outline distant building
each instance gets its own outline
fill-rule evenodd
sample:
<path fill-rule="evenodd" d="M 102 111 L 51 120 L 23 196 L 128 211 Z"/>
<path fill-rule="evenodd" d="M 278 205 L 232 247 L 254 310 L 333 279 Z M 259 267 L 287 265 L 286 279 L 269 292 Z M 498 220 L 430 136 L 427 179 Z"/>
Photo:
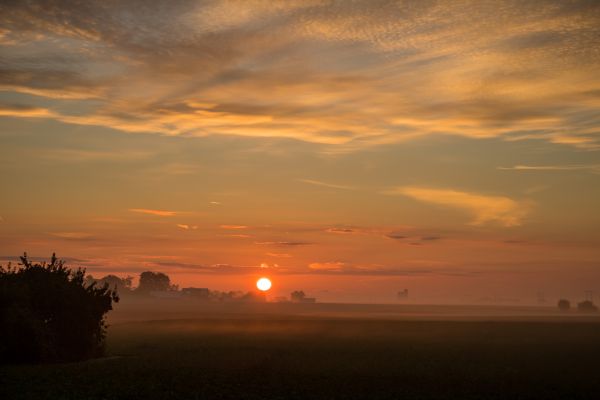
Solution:
<path fill-rule="evenodd" d="M 195 298 L 208 300 L 210 295 L 210 292 L 208 288 L 201 288 L 189 287 L 187 288 L 183 288 L 182 287 L 181 292 L 183 296 Z"/>
<path fill-rule="evenodd" d="M 578 311 L 583 312 L 598 312 L 598 308 L 593 302 L 589 300 L 585 300 L 585 301 L 578 303 Z"/>

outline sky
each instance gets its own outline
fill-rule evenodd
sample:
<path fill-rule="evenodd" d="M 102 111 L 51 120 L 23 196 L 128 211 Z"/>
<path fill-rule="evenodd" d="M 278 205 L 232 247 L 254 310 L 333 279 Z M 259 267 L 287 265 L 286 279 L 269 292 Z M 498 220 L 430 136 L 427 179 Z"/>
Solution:
<path fill-rule="evenodd" d="M 586 290 L 600 291 L 600 3 L 596 1 L 174 1 L 3 1 L 0 5 L 0 255 L 4 265 L 24 252 L 36 258 L 48 258 L 52 252 L 98 277 L 111 273 L 136 276 L 146 270 L 166 272 L 176 284 L 223 290 L 251 290 L 257 277 L 268 276 L 274 281 L 270 296 L 283 296 L 300 289 L 322 301 L 395 302 L 397 291 L 408 288 L 410 302 L 532 304 L 540 297 L 582 299 Z"/>

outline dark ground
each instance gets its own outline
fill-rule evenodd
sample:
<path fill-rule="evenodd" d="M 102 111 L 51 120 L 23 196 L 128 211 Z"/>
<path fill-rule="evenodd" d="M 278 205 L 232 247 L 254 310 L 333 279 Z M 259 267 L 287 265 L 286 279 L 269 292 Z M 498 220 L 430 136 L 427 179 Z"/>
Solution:
<path fill-rule="evenodd" d="M 600 320 L 594 319 L 493 320 L 422 320 L 358 318 L 265 314 L 229 314 L 225 316 L 205 316 L 201 319 L 124 322 L 115 322 L 109 332 L 108 357 L 81 363 L 28 366 L 0 367 L 0 398 L 7 399 L 305 399 L 403 399 L 600 399 Z"/>

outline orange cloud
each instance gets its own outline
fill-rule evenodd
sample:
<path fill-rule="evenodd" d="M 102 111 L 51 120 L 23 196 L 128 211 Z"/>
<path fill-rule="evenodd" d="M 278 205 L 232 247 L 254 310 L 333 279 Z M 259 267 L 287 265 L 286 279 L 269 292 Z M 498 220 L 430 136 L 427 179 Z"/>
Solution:
<path fill-rule="evenodd" d="M 10 117 L 33 118 L 49 118 L 55 116 L 55 114 L 49 110 L 45 108 L 34 107 L 30 106 L 10 105 L 0 105 L 0 116 Z"/>
<path fill-rule="evenodd" d="M 51 235 L 61 238 L 66 239 L 78 240 L 85 239 L 92 237 L 92 234 L 83 232 L 55 232 Z"/>
<path fill-rule="evenodd" d="M 241 225 L 220 225 L 220 228 L 223 229 L 232 230 L 236 230 L 247 229 L 248 227 L 249 226 Z"/>
<path fill-rule="evenodd" d="M 194 225 L 182 224 L 176 224 L 176 226 L 182 229 L 187 230 L 194 230 L 198 229 L 198 226 Z"/>
<path fill-rule="evenodd" d="M 349 186 L 341 185 L 324 182 L 315 180 L 305 179 L 299 179 L 299 181 L 305 183 L 313 185 L 318 186 L 336 189 L 349 190 L 353 190 L 356 188 Z"/>
<path fill-rule="evenodd" d="M 346 265 L 345 263 L 341 262 L 316 262 L 309 264 L 308 268 L 312 270 L 325 271 L 342 271 Z"/>
<path fill-rule="evenodd" d="M 146 214 L 165 217 L 178 215 L 178 213 L 174 211 L 161 210 L 145 209 L 140 209 L 134 208 L 136 209 L 129 209 L 130 213 L 131 212 Z"/>
<path fill-rule="evenodd" d="M 398 188 L 385 192 L 387 194 L 397 194 L 407 196 L 420 201 L 447 207 L 463 210 L 473 215 L 472 225 L 481 225 L 490 222 L 495 222 L 506 227 L 521 225 L 523 219 L 529 212 L 531 208 L 531 203 L 527 201 L 517 201 L 507 197 L 497 196 L 491 196 L 448 189 L 438 189 L 408 186 Z"/>

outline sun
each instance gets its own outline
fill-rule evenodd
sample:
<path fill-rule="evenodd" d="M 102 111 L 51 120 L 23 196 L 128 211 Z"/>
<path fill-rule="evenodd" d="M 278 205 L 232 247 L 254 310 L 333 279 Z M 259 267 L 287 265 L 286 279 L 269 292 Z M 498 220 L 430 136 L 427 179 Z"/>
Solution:
<path fill-rule="evenodd" d="M 270 280 L 268 278 L 262 277 L 264 278 L 260 278 L 256 283 L 257 288 L 261 291 L 267 291 L 271 288 L 272 284 Z"/>

